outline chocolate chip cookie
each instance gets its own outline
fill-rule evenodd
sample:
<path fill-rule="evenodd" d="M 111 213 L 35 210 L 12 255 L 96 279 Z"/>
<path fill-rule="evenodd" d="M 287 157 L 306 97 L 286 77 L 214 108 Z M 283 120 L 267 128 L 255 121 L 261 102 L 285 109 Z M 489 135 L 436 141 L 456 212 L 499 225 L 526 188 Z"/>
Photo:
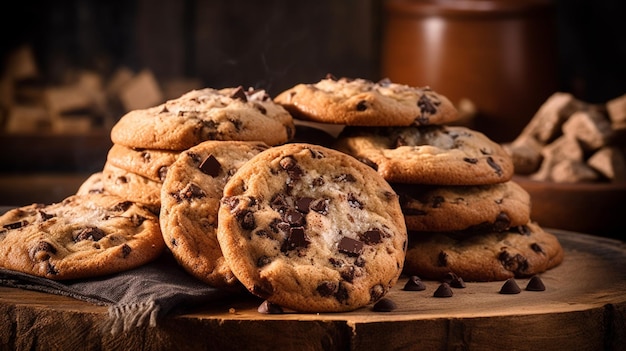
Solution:
<path fill-rule="evenodd" d="M 560 264 L 563 259 L 563 250 L 556 236 L 545 231 L 536 222 L 530 222 L 522 226 L 513 227 L 504 232 L 466 233 L 460 232 L 438 233 L 409 233 L 409 245 L 404 270 L 407 275 L 415 275 L 427 279 L 440 280 L 448 273 L 454 273 L 466 281 L 499 281 L 511 278 L 522 278 L 541 273 Z"/>
<path fill-rule="evenodd" d="M 513 181 L 488 185 L 466 186 L 441 186 L 392 183 L 392 187 L 398 193 L 402 210 L 404 214 L 408 230 L 417 231 L 458 231 L 463 230 L 486 231 L 502 231 L 512 227 L 526 224 L 530 219 L 531 204 L 529 195 L 523 188 Z"/>
<path fill-rule="evenodd" d="M 292 117 L 283 107 L 275 103 L 264 90 L 247 90 L 239 88 L 226 88 L 218 90 L 209 88 L 189 92 L 180 97 L 151 108 L 131 111 L 124 115 L 112 128 L 111 137 L 113 143 L 133 148 L 156 149 L 182 151 L 207 140 L 225 140 L 260 141 L 272 145 L 284 143 L 291 139 L 294 133 L 294 126 Z"/>
<path fill-rule="evenodd" d="M 513 175 L 513 164 L 511 158 L 501 146 L 481 133 L 465 127 L 457 126 L 428 126 L 426 127 L 346 127 L 338 137 L 334 148 L 351 155 L 374 168 L 389 182 L 401 183 L 449 185 L 479 185 L 499 183 L 510 180 Z"/>
<path fill-rule="evenodd" d="M 0 217 L 0 267 L 25 273 L 57 280 L 87 278 L 116 273 L 140 266 L 158 257 L 165 247 L 159 226 L 157 216 L 141 206 L 114 195 L 98 194 L 73 195 L 56 204 L 34 204 L 10 210 Z"/>
<path fill-rule="evenodd" d="M 141 176 L 157 182 L 163 182 L 167 173 L 168 168 L 176 159 L 180 152 L 175 151 L 150 149 L 135 149 L 114 143 L 108 152 L 106 162 L 116 167 Z"/>
<path fill-rule="evenodd" d="M 218 211 L 224 186 L 237 169 L 255 155 L 269 147 L 265 143 L 255 142 L 221 141 L 206 141 L 181 153 L 177 161 L 171 165 L 161 191 L 161 203 L 160 220 L 163 236 L 168 247 L 180 265 L 191 274 L 201 280 L 215 287 L 232 287 L 238 282 L 224 259 L 217 239 Z"/>
<path fill-rule="evenodd" d="M 284 91 L 275 97 L 274 101 L 284 106 L 295 118 L 323 123 L 359 126 L 415 126 L 450 123 L 460 118 L 455 106 L 444 96 L 427 87 L 420 88 L 394 83 L 387 79 L 376 82 L 360 78 L 354 79 L 344 78 L 336 79 L 332 76 L 328 76 L 315 84 L 298 84 L 291 88 Z"/>
<path fill-rule="evenodd" d="M 218 239 L 227 262 L 237 277 L 249 291 L 258 296 L 286 308 L 304 312 L 335 312 L 353 310 L 378 300 L 383 297 L 396 282 L 403 267 L 406 245 L 406 228 L 397 196 L 387 182 L 369 167 L 340 152 L 317 145 L 296 143 L 274 147 L 262 152 L 243 165 L 226 184 L 219 212 Z"/>

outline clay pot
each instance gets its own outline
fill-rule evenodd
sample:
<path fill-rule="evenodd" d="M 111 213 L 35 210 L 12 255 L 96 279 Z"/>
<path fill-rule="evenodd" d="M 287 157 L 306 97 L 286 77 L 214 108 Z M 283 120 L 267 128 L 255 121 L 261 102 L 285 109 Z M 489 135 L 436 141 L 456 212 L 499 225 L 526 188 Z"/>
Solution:
<path fill-rule="evenodd" d="M 513 140 L 528 122 L 540 106 L 557 88 L 557 53 L 555 8 L 551 0 L 467 0 L 444 1 L 430 0 L 384 0 L 384 12 L 381 59 L 381 74 L 395 82 L 416 86 L 428 86 L 445 95 L 456 105 L 463 99 L 469 99 L 475 106 L 478 113 L 471 127 L 484 133 L 493 140 L 501 142 Z"/>

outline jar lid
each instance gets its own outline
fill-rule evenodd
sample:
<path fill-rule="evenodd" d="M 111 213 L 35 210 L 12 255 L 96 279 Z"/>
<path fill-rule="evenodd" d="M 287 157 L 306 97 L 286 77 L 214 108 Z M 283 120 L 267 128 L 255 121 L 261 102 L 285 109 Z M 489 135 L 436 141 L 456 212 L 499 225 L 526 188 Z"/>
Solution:
<path fill-rule="evenodd" d="M 407 15 L 412 16 L 486 16 L 519 15 L 538 12 L 544 12 L 554 10 L 554 0 L 384 0 L 384 8 L 390 13 Z"/>

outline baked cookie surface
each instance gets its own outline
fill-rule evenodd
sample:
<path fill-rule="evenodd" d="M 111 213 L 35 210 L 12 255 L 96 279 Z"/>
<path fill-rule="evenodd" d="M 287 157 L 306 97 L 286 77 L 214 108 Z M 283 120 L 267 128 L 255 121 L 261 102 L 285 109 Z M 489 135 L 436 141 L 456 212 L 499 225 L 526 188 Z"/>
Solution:
<path fill-rule="evenodd" d="M 291 139 L 294 133 L 294 126 L 292 117 L 283 107 L 277 104 L 262 90 L 246 90 L 240 88 L 226 88 L 218 90 L 209 88 L 188 92 L 180 97 L 151 108 L 131 111 L 124 115 L 112 128 L 111 137 L 113 143 L 133 148 L 155 149 L 181 151 L 207 140 L 225 140 L 260 141 L 272 145 L 284 143 Z"/>
<path fill-rule="evenodd" d="M 488 232 L 477 234 L 469 233 L 409 233 L 409 248 L 407 252 L 404 273 L 411 275 L 416 275 L 423 278 L 437 280 L 441 279 L 451 271 L 466 281 L 499 281 L 511 278 L 522 278 L 541 273 L 560 264 L 563 259 L 563 250 L 556 236 L 545 231 L 535 222 L 530 222 L 525 225 L 512 228 L 503 232 Z"/>
<path fill-rule="evenodd" d="M 163 182 L 167 173 L 168 168 L 176 159 L 180 152 L 175 151 L 148 149 L 135 149 L 114 143 L 108 152 L 106 162 L 116 167 L 141 176 L 157 182 Z"/>
<path fill-rule="evenodd" d="M 501 146 L 481 133 L 462 126 L 428 126 L 426 127 L 346 127 L 338 137 L 334 148 L 351 155 L 374 168 L 389 182 L 398 183 L 452 185 L 481 185 L 505 182 L 512 178 L 514 170 L 511 158 Z"/>
<path fill-rule="evenodd" d="M 513 181 L 487 185 L 465 186 L 436 186 L 393 183 L 392 187 L 400 197 L 400 204 L 405 217 L 408 230 L 417 231 L 457 231 L 471 229 L 477 231 L 502 231 L 512 227 L 523 225 L 529 222 L 531 205 L 530 196 L 523 188 Z"/>
<path fill-rule="evenodd" d="M 114 195 L 96 194 L 71 196 L 56 204 L 35 204 L 10 210 L 0 217 L 0 267 L 56 280 L 87 278 L 116 273 L 140 266 L 158 257 L 165 248 L 157 217 L 152 213 L 143 207 Z"/>
<path fill-rule="evenodd" d="M 215 287 L 227 287 L 235 285 L 238 281 L 225 261 L 217 239 L 218 211 L 225 183 L 241 165 L 260 152 L 268 148 L 267 144 L 256 142 L 219 141 L 206 141 L 182 152 L 178 160 L 172 164 L 161 189 L 161 201 L 160 222 L 165 243 L 181 266 L 195 277 Z"/>
<path fill-rule="evenodd" d="M 225 258 L 238 279 L 254 294 L 278 305 L 302 312 L 335 312 L 353 310 L 382 298 L 396 282 L 403 267 L 406 245 L 406 229 L 397 196 L 389 185 L 375 171 L 347 155 L 334 150 L 311 144 L 287 144 L 271 148 L 257 155 L 240 168 L 226 184 L 219 212 L 218 239 Z"/>
<path fill-rule="evenodd" d="M 418 88 L 391 82 L 387 79 L 375 82 L 359 78 L 355 79 L 343 78 L 337 79 L 328 77 L 313 84 L 299 84 L 278 94 L 273 100 L 284 106 L 295 118 L 323 123 L 359 126 L 414 126 L 449 123 L 459 119 L 458 112 L 452 103 L 444 96 L 427 87 Z"/>
<path fill-rule="evenodd" d="M 102 194 L 106 192 L 104 188 L 103 181 L 103 176 L 102 171 L 98 171 L 93 173 L 86 178 L 79 186 L 77 190 L 76 195 L 98 194 Z"/>
<path fill-rule="evenodd" d="M 162 184 L 161 182 L 154 181 L 147 178 L 120 168 L 106 162 L 102 170 L 102 185 L 107 192 L 119 196 L 128 200 L 142 204 L 157 212 L 160 207 L 160 196 Z"/>

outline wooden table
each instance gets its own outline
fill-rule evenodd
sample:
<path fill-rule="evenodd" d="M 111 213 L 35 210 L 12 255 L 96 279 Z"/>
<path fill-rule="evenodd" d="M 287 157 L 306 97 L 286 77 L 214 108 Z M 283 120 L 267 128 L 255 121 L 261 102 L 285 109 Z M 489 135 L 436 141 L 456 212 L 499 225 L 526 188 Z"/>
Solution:
<path fill-rule="evenodd" d="M 559 238 L 566 251 L 564 262 L 559 266 L 541 275 L 547 291 L 540 292 L 524 291 L 515 295 L 498 294 L 503 282 L 476 283 L 468 282 L 465 289 L 455 289 L 452 298 L 434 298 L 433 293 L 439 282 L 426 281 L 426 291 L 414 292 L 401 290 L 406 279 L 402 279 L 387 296 L 397 303 L 398 309 L 392 312 L 373 312 L 370 306 L 349 313 L 323 314 L 262 314 L 257 311 L 259 300 L 252 298 L 238 298 L 211 306 L 194 306 L 191 313 L 166 318 L 155 327 L 144 326 L 115 336 L 101 329 L 107 319 L 107 308 L 60 296 L 0 286 L 0 349 L 33 350 L 115 349 L 124 350 L 283 350 L 511 350 L 623 350 L 626 345 L 626 244 L 620 241 L 564 231 L 552 230 Z M 517 279 L 517 283 L 524 289 L 528 279 Z"/>

